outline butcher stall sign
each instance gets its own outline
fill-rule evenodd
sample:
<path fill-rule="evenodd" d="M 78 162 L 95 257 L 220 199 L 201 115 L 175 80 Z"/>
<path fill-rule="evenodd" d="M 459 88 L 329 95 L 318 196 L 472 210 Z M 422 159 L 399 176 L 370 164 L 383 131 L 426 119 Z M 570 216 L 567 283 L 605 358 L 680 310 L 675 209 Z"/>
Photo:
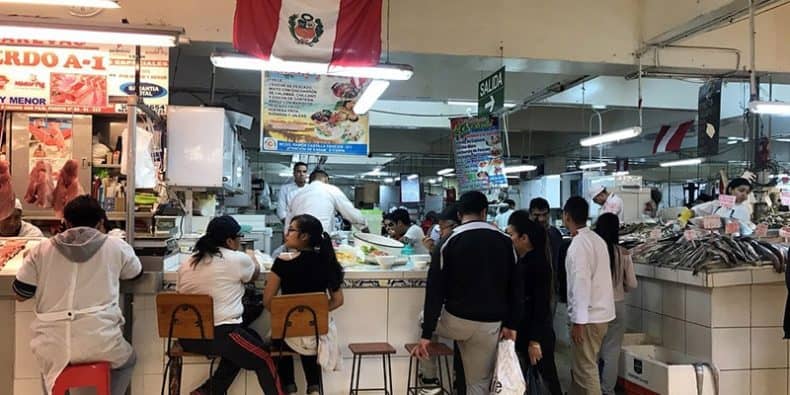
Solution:
<path fill-rule="evenodd" d="M 112 113 L 125 111 L 122 105 L 112 104 L 111 97 L 123 97 L 134 93 L 134 53 L 131 46 L 90 46 L 78 43 L 24 42 L 31 45 L 20 45 L 12 40 L 0 40 L 0 108 L 5 110 L 77 113 Z M 169 66 L 167 49 L 157 48 L 146 48 L 141 50 L 142 66 L 140 95 L 158 111 L 164 113 L 168 98 L 167 93 Z"/>
<path fill-rule="evenodd" d="M 369 125 L 367 116 L 354 113 L 354 106 L 367 85 L 367 81 L 363 79 L 334 77 L 315 75 L 266 72 L 263 77 L 261 108 L 262 150 L 268 152 L 312 154 L 367 155 L 369 144 Z"/>

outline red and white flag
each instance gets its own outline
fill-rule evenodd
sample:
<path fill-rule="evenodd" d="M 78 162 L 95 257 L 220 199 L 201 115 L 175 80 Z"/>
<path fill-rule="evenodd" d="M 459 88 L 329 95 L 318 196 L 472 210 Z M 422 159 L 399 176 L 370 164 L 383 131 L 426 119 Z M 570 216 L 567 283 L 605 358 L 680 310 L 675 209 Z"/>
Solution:
<path fill-rule="evenodd" d="M 674 152 L 680 151 L 682 142 L 687 133 L 693 125 L 695 121 L 691 120 L 680 124 L 675 127 L 668 125 L 662 125 L 653 146 L 653 153 Z"/>
<path fill-rule="evenodd" d="M 272 56 L 282 60 L 324 63 L 339 66 L 368 66 L 378 64 L 381 51 L 381 16 L 382 0 L 237 0 L 234 21 L 234 46 L 239 52 L 269 60 Z"/>

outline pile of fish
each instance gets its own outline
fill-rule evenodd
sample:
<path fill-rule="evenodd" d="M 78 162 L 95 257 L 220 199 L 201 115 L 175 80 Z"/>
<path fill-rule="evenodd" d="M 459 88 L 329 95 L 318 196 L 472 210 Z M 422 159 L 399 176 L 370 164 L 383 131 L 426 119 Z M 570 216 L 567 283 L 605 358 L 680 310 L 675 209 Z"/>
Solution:
<path fill-rule="evenodd" d="M 729 268 L 746 265 L 757 266 L 771 264 L 777 273 L 784 273 L 788 260 L 788 251 L 790 247 L 747 237 L 732 237 L 715 234 L 705 235 L 690 241 L 681 234 L 676 234 L 669 237 L 665 237 L 653 243 L 646 243 L 631 249 L 633 259 L 638 262 L 664 267 L 692 269 L 694 274 L 715 267 L 725 267 Z"/>

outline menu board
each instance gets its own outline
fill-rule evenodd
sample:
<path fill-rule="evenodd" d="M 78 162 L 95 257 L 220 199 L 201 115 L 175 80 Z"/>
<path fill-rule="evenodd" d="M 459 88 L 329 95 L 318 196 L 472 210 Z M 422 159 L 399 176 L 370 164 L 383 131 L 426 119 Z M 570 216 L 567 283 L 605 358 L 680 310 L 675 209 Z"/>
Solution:
<path fill-rule="evenodd" d="M 455 158 L 455 166 L 461 193 L 473 190 L 481 191 L 490 189 L 507 187 L 508 183 L 504 171 L 504 164 L 502 142 L 497 118 L 485 117 L 472 117 L 468 118 L 454 118 L 450 119 Z"/>
<path fill-rule="evenodd" d="M 270 152 L 317 154 L 367 155 L 369 144 L 369 125 L 367 115 L 356 114 L 353 109 L 367 84 L 366 79 L 333 77 L 317 75 L 264 72 L 262 78 L 261 122 L 262 134 L 262 150 Z"/>
<path fill-rule="evenodd" d="M 125 104 L 112 104 L 112 97 L 122 98 L 134 93 L 135 52 L 132 46 L 91 45 L 80 43 L 0 39 L 0 108 L 7 110 L 76 113 L 116 113 L 125 112 Z M 140 97 L 156 111 L 164 115 L 168 102 L 169 48 L 141 47 Z"/>

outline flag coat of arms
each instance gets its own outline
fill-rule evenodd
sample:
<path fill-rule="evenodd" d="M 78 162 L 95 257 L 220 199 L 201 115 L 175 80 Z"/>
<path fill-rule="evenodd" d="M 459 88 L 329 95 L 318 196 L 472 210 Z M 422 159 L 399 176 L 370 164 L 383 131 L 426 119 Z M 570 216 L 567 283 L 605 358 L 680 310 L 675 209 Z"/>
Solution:
<path fill-rule="evenodd" d="M 267 60 L 274 58 L 290 61 L 316 62 L 336 66 L 368 66 L 378 64 L 381 52 L 381 16 L 382 0 L 237 0 L 234 21 L 234 47 L 240 52 Z"/>
<path fill-rule="evenodd" d="M 669 125 L 662 125 L 653 146 L 653 154 L 667 152 L 676 152 L 680 151 L 683 139 L 694 124 L 694 119 L 675 126 Z"/>

